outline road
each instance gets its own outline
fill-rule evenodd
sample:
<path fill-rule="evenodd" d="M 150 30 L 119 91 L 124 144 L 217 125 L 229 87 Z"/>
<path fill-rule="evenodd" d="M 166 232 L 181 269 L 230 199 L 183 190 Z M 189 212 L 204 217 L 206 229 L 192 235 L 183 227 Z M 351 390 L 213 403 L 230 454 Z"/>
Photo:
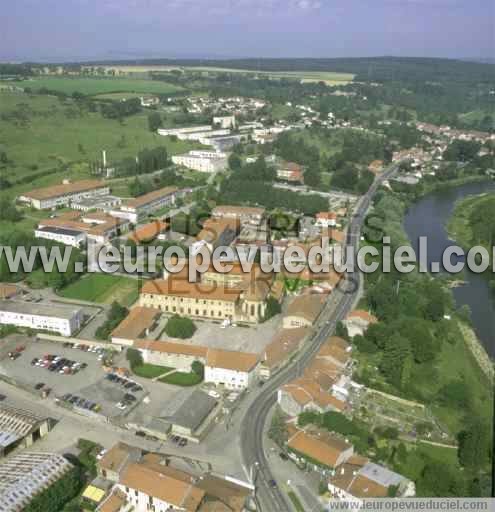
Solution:
<path fill-rule="evenodd" d="M 352 275 L 347 275 L 346 280 L 355 284 L 348 290 L 336 290 L 330 296 L 315 327 L 315 333 L 312 338 L 294 360 L 265 384 L 257 397 L 246 411 L 241 430 L 241 450 L 243 462 L 246 469 L 252 473 L 253 483 L 256 487 L 257 501 L 262 511 L 289 511 L 294 510 L 292 504 L 278 485 L 271 485 L 275 479 L 271 471 L 264 448 L 264 432 L 266 420 L 270 410 L 277 400 L 277 390 L 286 383 L 298 377 L 303 369 L 308 365 L 321 346 L 334 331 L 338 322 L 344 319 L 354 306 L 362 277 L 358 270 Z M 346 244 L 358 249 L 362 227 L 365 215 L 378 188 L 384 180 L 389 178 L 398 169 L 398 163 L 392 166 L 376 179 L 368 191 L 358 202 L 354 215 L 348 227 Z"/>

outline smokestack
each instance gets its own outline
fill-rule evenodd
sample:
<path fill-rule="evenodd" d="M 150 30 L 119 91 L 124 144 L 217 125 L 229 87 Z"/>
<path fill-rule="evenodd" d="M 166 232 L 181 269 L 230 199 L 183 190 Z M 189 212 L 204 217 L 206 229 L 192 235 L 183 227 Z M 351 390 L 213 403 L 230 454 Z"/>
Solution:
<path fill-rule="evenodd" d="M 103 166 L 103 168 L 106 168 L 107 164 L 106 159 L 106 152 L 104 149 L 102 152 Z"/>

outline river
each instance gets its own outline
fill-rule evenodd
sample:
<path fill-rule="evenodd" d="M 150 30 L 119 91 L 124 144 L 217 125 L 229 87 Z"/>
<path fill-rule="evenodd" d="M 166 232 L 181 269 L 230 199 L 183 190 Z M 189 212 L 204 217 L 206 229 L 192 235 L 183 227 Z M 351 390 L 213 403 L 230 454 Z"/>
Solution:
<path fill-rule="evenodd" d="M 485 182 L 481 183 L 471 183 L 452 188 L 443 189 L 426 195 L 410 207 L 405 217 L 404 226 L 413 247 L 418 254 L 418 240 L 420 236 L 426 236 L 428 243 L 428 263 L 435 261 L 441 261 L 441 255 L 444 249 L 454 243 L 449 237 L 446 231 L 446 226 L 457 201 L 469 195 L 475 195 L 490 191 L 495 191 L 495 182 Z M 484 276 L 467 271 L 461 275 L 460 279 L 466 280 L 468 284 L 452 289 L 457 306 L 468 305 L 472 313 L 471 317 L 473 326 L 480 340 L 491 358 L 495 360 L 495 300 L 489 286 L 488 279 Z"/>

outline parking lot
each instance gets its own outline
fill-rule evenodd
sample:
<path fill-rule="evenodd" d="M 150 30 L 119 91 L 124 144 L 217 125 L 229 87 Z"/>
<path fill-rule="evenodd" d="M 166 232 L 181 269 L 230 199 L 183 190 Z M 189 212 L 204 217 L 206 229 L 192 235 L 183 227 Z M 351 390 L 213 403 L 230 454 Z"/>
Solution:
<path fill-rule="evenodd" d="M 103 349 L 82 349 L 75 346 L 70 348 L 67 344 L 45 341 L 35 341 L 29 338 L 16 335 L 8 338 L 0 346 L 0 373 L 13 380 L 22 387 L 42 396 L 49 389 L 48 400 L 56 400 L 61 405 L 75 407 L 78 412 L 87 413 L 98 413 L 110 418 L 122 416 L 145 396 L 145 391 L 142 385 L 138 388 L 128 381 L 112 379 L 103 370 L 102 363 L 107 357 Z M 122 362 L 123 354 L 115 354 L 115 365 Z M 132 398 L 125 399 L 125 395 L 132 395 Z M 16 355 L 9 358 L 9 353 Z"/>

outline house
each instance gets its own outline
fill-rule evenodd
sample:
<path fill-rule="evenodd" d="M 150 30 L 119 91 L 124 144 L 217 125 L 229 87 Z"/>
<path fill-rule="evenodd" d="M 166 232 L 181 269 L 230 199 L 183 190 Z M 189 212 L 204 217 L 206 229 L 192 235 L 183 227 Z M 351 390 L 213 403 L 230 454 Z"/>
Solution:
<path fill-rule="evenodd" d="M 51 429 L 51 420 L 47 417 L 41 416 L 29 411 L 12 407 L 5 405 L 0 405 L 0 457 L 7 455 L 15 449 L 19 447 L 26 448 L 30 447 L 33 443 L 46 435 Z"/>
<path fill-rule="evenodd" d="M 352 347 L 347 341 L 340 337 L 335 336 L 331 336 L 320 348 L 315 358 L 318 359 L 324 359 L 329 361 L 342 369 L 346 368 L 351 360 L 351 353 Z"/>
<path fill-rule="evenodd" d="M 201 231 L 197 234 L 196 239 L 200 245 L 199 246 L 205 245 L 211 253 L 218 247 L 229 246 L 234 241 L 240 230 L 240 224 L 238 219 L 222 218 L 209 218 L 204 221 L 202 227 Z"/>
<path fill-rule="evenodd" d="M 345 463 L 354 453 L 353 445 L 327 432 L 322 431 L 312 432 L 300 430 L 296 430 L 295 433 L 290 433 L 287 445 L 288 449 L 297 455 L 303 457 L 310 464 L 316 468 L 321 467 L 328 469 L 334 469 Z"/>
<path fill-rule="evenodd" d="M 287 308 L 287 312 L 283 319 L 283 328 L 288 329 L 302 327 L 312 327 L 322 311 L 324 304 L 324 300 L 320 294 L 302 294 L 293 299 Z"/>
<path fill-rule="evenodd" d="M 204 381 L 223 386 L 228 389 L 245 389 L 251 386 L 255 379 L 255 374 L 259 359 L 257 354 L 209 348 L 207 352 Z"/>
<path fill-rule="evenodd" d="M 150 454 L 138 462 L 130 462 L 124 469 L 117 487 L 125 496 L 127 503 L 132 505 L 135 512 L 146 512 L 150 510 L 157 512 L 165 512 L 176 511 L 193 512 L 197 511 L 205 495 L 204 491 L 196 486 L 194 478 L 189 474 L 177 469 L 168 466 L 160 461 L 159 457 L 154 454 Z"/>
<path fill-rule="evenodd" d="M 341 412 L 345 410 L 346 404 L 321 389 L 318 383 L 311 378 L 301 377 L 285 385 L 277 391 L 277 401 L 281 409 L 290 416 L 294 417 L 306 411 L 312 411 L 322 413 L 330 411 L 336 411 Z"/>
<path fill-rule="evenodd" d="M 26 202 L 35 209 L 50 209 L 65 206 L 69 206 L 72 202 L 85 198 L 108 195 L 110 191 L 109 186 L 102 181 L 94 180 L 85 180 L 77 181 L 72 183 L 65 179 L 62 184 L 33 190 L 22 194 L 17 199 L 22 202 Z"/>
<path fill-rule="evenodd" d="M 371 172 L 376 175 L 380 174 L 383 170 L 384 162 L 381 160 L 374 160 L 369 164 L 368 169 Z"/>
<path fill-rule="evenodd" d="M 377 323 L 378 319 L 373 315 L 366 311 L 362 310 L 355 310 L 349 313 L 343 323 L 347 329 L 348 333 L 350 337 L 354 337 L 356 335 L 363 335 L 369 326 L 369 325 Z"/>
<path fill-rule="evenodd" d="M 304 184 L 304 171 L 302 166 L 294 162 L 286 162 L 276 169 L 276 174 L 277 178 L 286 181 L 290 183 L 295 183 Z"/>
<path fill-rule="evenodd" d="M 70 336 L 75 332 L 79 330 L 83 322 L 83 310 L 74 306 L 64 304 L 46 303 L 35 303 L 12 300 L 0 300 L 0 324 L 13 325 L 20 327 L 25 327 L 36 330 L 54 331 L 63 336 Z"/>
<path fill-rule="evenodd" d="M 207 473 L 200 478 L 196 484 L 201 489 L 205 491 L 207 498 L 201 505 L 199 512 L 244 512 L 247 508 L 249 502 L 249 498 L 254 490 L 254 486 L 236 478 L 228 477 L 222 478 L 211 473 Z"/>
<path fill-rule="evenodd" d="M 264 378 L 269 378 L 281 367 L 286 363 L 291 355 L 299 349 L 310 332 L 309 327 L 301 327 L 292 329 L 283 329 L 274 335 L 272 339 L 265 349 L 261 356 L 259 371 L 260 376 Z"/>
<path fill-rule="evenodd" d="M 161 240 L 166 240 L 170 229 L 170 224 L 165 221 L 156 219 L 155 221 L 142 225 L 135 229 L 128 235 L 128 239 L 132 241 L 137 244 L 143 243 L 147 243 L 156 239 Z"/>
<path fill-rule="evenodd" d="M 130 346 L 134 345 L 134 340 L 147 336 L 151 330 L 155 327 L 158 320 L 161 314 L 160 310 L 152 308 L 146 308 L 137 306 L 131 309 L 129 313 L 115 329 L 111 332 L 111 343 Z"/>
<path fill-rule="evenodd" d="M 138 448 L 121 442 L 118 442 L 107 451 L 100 460 L 97 465 L 98 475 L 103 478 L 115 483 L 119 482 L 122 472 L 127 464 L 130 462 L 136 462 L 140 460 L 143 452 Z"/>
<path fill-rule="evenodd" d="M 384 467 L 368 461 L 364 457 L 354 456 L 349 459 L 337 469 L 335 473 L 328 481 L 328 489 L 331 497 L 359 504 L 366 498 L 385 498 L 390 496 L 399 497 L 411 497 L 415 496 L 415 484 L 403 476 Z"/>
<path fill-rule="evenodd" d="M 0 511 L 5 512 L 17 512 L 25 510 L 34 497 L 38 495 L 66 475 L 73 467 L 63 455 L 41 452 L 20 452 L 9 458 L 4 462 L 0 464 Z"/>
<path fill-rule="evenodd" d="M 325 228 L 334 227 L 337 225 L 337 221 L 338 215 L 334 212 L 320 212 L 315 215 L 316 220 L 315 225 L 318 227 Z"/>
<path fill-rule="evenodd" d="M 21 289 L 17 286 L 9 283 L 0 283 L 0 300 L 16 298 L 21 292 Z"/>

